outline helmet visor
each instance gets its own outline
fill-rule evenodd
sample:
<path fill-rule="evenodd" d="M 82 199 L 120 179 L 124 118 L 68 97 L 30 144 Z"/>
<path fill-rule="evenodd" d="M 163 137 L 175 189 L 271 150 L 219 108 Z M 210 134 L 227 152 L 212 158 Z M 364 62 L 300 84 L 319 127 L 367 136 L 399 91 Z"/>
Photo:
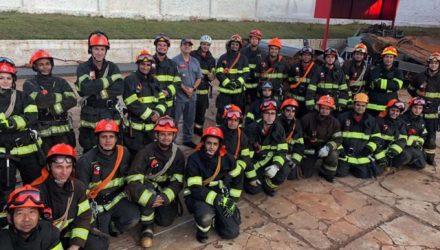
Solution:
<path fill-rule="evenodd" d="M 157 125 L 160 126 L 167 126 L 167 125 L 174 128 L 176 127 L 176 124 L 174 120 L 172 119 L 167 118 L 165 119 L 160 119 L 157 121 Z"/>
<path fill-rule="evenodd" d="M 13 197 L 11 201 L 10 205 L 18 206 L 22 205 L 29 199 L 30 199 L 37 205 L 43 204 L 42 200 L 41 202 L 40 192 L 35 190 L 26 190 L 21 192 L 20 192 Z"/>
<path fill-rule="evenodd" d="M 227 112 L 226 115 L 227 118 L 241 118 L 241 112 L 237 111 L 230 111 L 232 112 Z"/>
<path fill-rule="evenodd" d="M 50 162 L 53 163 L 61 164 L 61 163 L 65 162 L 69 164 L 73 163 L 73 158 L 71 157 L 65 156 L 61 156 L 62 155 L 58 156 L 55 156 L 50 159 Z"/>

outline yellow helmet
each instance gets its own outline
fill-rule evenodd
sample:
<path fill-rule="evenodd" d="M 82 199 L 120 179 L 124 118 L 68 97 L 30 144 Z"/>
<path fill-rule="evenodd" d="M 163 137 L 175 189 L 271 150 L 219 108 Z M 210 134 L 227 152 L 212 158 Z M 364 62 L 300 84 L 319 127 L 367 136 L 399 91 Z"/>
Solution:
<path fill-rule="evenodd" d="M 393 55 L 395 57 L 399 56 L 398 55 L 396 48 L 392 47 L 394 46 L 389 46 L 387 47 L 383 50 L 383 51 L 381 55 L 382 57 L 386 55 Z"/>

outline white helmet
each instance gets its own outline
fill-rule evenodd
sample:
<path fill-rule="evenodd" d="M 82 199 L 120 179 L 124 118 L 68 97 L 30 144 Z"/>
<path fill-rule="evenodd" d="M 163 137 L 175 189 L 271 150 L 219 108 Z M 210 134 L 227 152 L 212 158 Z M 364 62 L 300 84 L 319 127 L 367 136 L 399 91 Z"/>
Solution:
<path fill-rule="evenodd" d="M 203 42 L 210 44 L 212 43 L 212 38 L 208 35 L 202 35 L 200 39 L 201 44 Z"/>

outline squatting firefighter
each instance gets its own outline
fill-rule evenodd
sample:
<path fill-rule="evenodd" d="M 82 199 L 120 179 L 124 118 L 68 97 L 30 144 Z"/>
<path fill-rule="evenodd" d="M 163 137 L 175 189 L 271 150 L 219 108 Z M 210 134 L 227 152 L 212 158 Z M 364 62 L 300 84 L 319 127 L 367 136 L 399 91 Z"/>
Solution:
<path fill-rule="evenodd" d="M 98 145 L 79 158 L 76 173 L 77 178 L 85 184 L 88 189 L 87 192 L 88 197 L 91 201 L 91 206 L 96 228 L 103 232 L 114 236 L 135 226 L 139 222 L 140 213 L 137 205 L 128 201 L 124 192 L 126 174 L 130 158 L 130 152 L 124 147 L 117 144 L 119 129 L 118 124 L 112 120 L 100 120 L 95 129 L 95 135 L 98 142 Z"/>
<path fill-rule="evenodd" d="M 266 56 L 264 52 L 259 48 L 259 44 L 262 38 L 262 33 L 259 29 L 255 28 L 249 32 L 249 44 L 242 49 L 241 50 L 241 54 L 247 57 L 249 65 L 249 75 L 248 79 L 245 83 L 246 91 L 245 90 L 246 96 L 246 105 L 249 105 L 256 100 L 258 92 L 257 93 L 258 82 L 258 78 L 255 74 L 256 66 L 260 64 Z"/>
<path fill-rule="evenodd" d="M 275 37 L 268 42 L 268 46 L 269 52 L 267 56 L 256 66 L 255 72 L 255 76 L 259 79 L 259 83 L 263 83 L 267 81 L 272 82 L 273 86 L 274 96 L 276 100 L 281 101 L 283 98 L 283 89 L 285 88 L 285 84 L 287 84 L 288 70 L 288 66 L 287 62 L 280 53 L 282 47 L 282 43 L 279 38 Z"/>
<path fill-rule="evenodd" d="M 439 119 L 438 112 L 440 104 L 440 75 L 439 71 L 440 57 L 440 52 L 434 52 L 429 56 L 427 61 L 428 65 L 426 70 L 416 76 L 409 86 L 408 90 L 412 96 L 418 96 L 424 98 L 426 102 L 426 104 L 423 109 L 423 116 L 425 120 L 427 132 L 428 132 L 424 146 L 424 151 L 426 155 L 426 160 L 428 164 L 435 166 L 436 134 L 439 123 L 438 124 Z"/>
<path fill-rule="evenodd" d="M 423 147 L 427 133 L 425 122 L 423 118 L 423 110 L 426 103 L 424 99 L 420 97 L 414 97 L 409 101 L 408 109 L 401 117 L 406 126 L 408 136 L 406 145 L 402 153 L 394 158 L 393 163 L 397 166 L 404 166 L 406 165 L 416 169 L 421 169 L 425 167 L 426 163 L 425 156 L 423 151 Z"/>
<path fill-rule="evenodd" d="M 240 172 L 244 172 L 244 185 L 245 187 L 250 185 L 255 187 L 261 185 L 257 178 L 257 175 L 255 170 L 253 164 L 251 157 L 251 152 L 249 146 L 249 142 L 248 138 L 240 126 L 243 116 L 241 110 L 238 106 L 232 104 L 227 106 L 223 115 L 224 120 L 224 124 L 220 127 L 224 135 L 224 144 L 228 152 L 233 156 L 237 163 L 237 167 L 241 168 Z"/>
<path fill-rule="evenodd" d="M 378 169 L 373 156 L 382 143 L 381 135 L 376 118 L 365 112 L 369 101 L 368 95 L 364 93 L 357 93 L 353 99 L 353 110 L 342 113 L 337 117 L 341 125 L 342 135 L 342 143 L 339 149 L 339 163 L 337 171 L 337 177 L 343 177 L 349 175 L 350 173 L 354 176 L 360 178 L 368 178 L 375 177 L 383 172 L 383 169 Z"/>
<path fill-rule="evenodd" d="M 53 145 L 60 143 L 70 144 L 74 147 L 76 144 L 76 140 L 72 125 L 72 121 L 67 111 L 77 104 L 76 96 L 67 81 L 62 78 L 51 75 L 54 65 L 54 60 L 51 54 L 44 50 L 37 50 L 32 56 L 29 63 L 33 70 L 37 72 L 36 76 L 25 81 L 23 87 L 24 94 L 31 97 L 36 103 L 38 110 L 38 126 L 37 124 L 38 135 L 42 138 L 43 142 L 42 147 L 45 155 Z"/>
<path fill-rule="evenodd" d="M 394 47 L 390 46 L 384 49 L 381 54 L 382 58 L 382 63 L 373 68 L 372 68 L 370 77 L 367 81 L 366 86 L 367 91 L 370 98 L 370 102 L 367 107 L 368 112 L 376 116 L 381 112 L 385 110 L 388 102 L 392 99 L 398 98 L 397 91 L 403 88 L 403 75 L 402 71 L 397 68 L 394 64 L 395 59 L 398 55 L 397 51 Z"/>
<path fill-rule="evenodd" d="M 121 116 L 116 107 L 118 101 L 117 97 L 123 94 L 124 89 L 123 82 L 123 78 L 117 65 L 105 59 L 107 53 L 110 48 L 110 44 L 108 38 L 105 33 L 97 31 L 90 34 L 88 40 L 88 52 L 91 56 L 88 61 L 79 65 L 77 69 L 77 79 L 75 83 L 79 94 L 83 99 L 81 105 L 81 112 L 79 133 L 79 142 L 82 147 L 84 152 L 88 151 L 97 144 L 96 138 L 94 134 L 96 123 L 102 119 L 111 119 L 116 120 L 119 124 Z"/>
<path fill-rule="evenodd" d="M 210 51 L 210 47 L 212 42 L 212 38 L 208 35 L 202 35 L 200 39 L 200 45 L 198 49 L 191 52 L 190 55 L 195 58 L 199 61 L 203 77 L 201 82 L 196 91 L 197 96 L 196 105 L 196 111 L 194 125 L 194 133 L 202 137 L 206 111 L 209 107 L 209 103 L 210 93 L 212 93 L 212 87 L 211 83 L 215 78 L 215 69 L 216 63 L 215 59 Z"/>
<path fill-rule="evenodd" d="M 381 137 L 383 140 L 382 146 L 379 152 L 375 154 L 375 158 L 378 164 L 378 167 L 388 171 L 387 167 L 397 166 L 394 161 L 395 158 L 402 153 L 407 143 L 407 132 L 405 124 L 400 117 L 401 113 L 405 110 L 405 104 L 397 99 L 392 99 L 387 103 L 386 110 L 379 114 L 378 122 L 379 128 L 381 131 Z"/>
<path fill-rule="evenodd" d="M 333 183 L 338 165 L 338 148 L 342 141 L 341 128 L 339 121 L 331 115 L 331 111 L 336 109 L 334 98 L 328 95 L 321 96 L 317 103 L 317 107 L 318 111 L 306 114 L 301 120 L 301 125 L 303 129 L 304 145 L 305 145 L 304 156 L 301 166 L 301 172 L 304 178 L 310 178 L 314 173 L 319 171 L 319 175 L 328 181 Z"/>
<path fill-rule="evenodd" d="M 276 101 L 264 101 L 260 107 L 260 111 L 262 114 L 262 119 L 252 123 L 248 126 L 247 126 L 245 131 L 248 138 L 251 149 L 251 155 L 253 154 L 254 167 L 257 172 L 258 180 L 257 184 L 263 184 L 261 185 L 245 185 L 245 191 L 251 194 L 255 194 L 261 192 L 263 190 L 267 195 L 274 196 L 277 189 L 285 180 L 289 172 L 289 168 L 286 162 L 286 156 L 288 149 L 288 147 L 283 126 L 276 121 L 278 107 Z"/>
<path fill-rule="evenodd" d="M 28 185 L 15 189 L 10 195 L 5 209 L 8 214 L 9 227 L 0 231 L 0 241 L 2 245 L 2 249 L 9 250 L 19 250 L 23 249 L 36 250 L 46 249 L 51 250 L 62 250 L 63 248 L 60 239 L 60 231 L 48 221 L 39 219 L 44 217 L 46 208 L 41 199 L 39 190 Z"/>
<path fill-rule="evenodd" d="M 181 150 L 173 143 L 177 135 L 178 130 L 177 125 L 171 117 L 165 116 L 159 119 L 155 125 L 154 130 L 156 141 L 142 148 L 136 155 L 131 164 L 127 179 L 128 184 L 125 190 L 130 200 L 139 204 L 141 212 L 141 238 L 140 243 L 143 248 L 151 247 L 153 242 L 153 229 L 154 223 L 164 227 L 171 225 L 178 213 L 178 196 L 180 191 L 183 187 L 183 174 L 185 163 L 185 159 Z"/>
<path fill-rule="evenodd" d="M 300 62 L 292 66 L 288 73 L 289 90 L 285 94 L 285 98 L 293 98 L 298 102 L 299 106 L 295 113 L 297 118 L 301 118 L 303 116 L 307 113 L 307 109 L 305 103 L 305 97 L 308 86 L 311 81 L 313 76 L 317 74 L 319 67 L 318 65 L 314 63 L 314 51 L 312 47 L 308 46 L 304 46 L 299 52 L 300 56 Z"/>
<path fill-rule="evenodd" d="M 261 117 L 260 107 L 262 103 L 266 102 L 264 101 L 272 100 L 276 102 L 278 107 L 279 101 L 275 100 L 273 92 L 273 86 L 271 82 L 267 81 L 261 85 L 258 90 L 259 94 L 259 96 L 250 106 L 246 114 L 245 123 L 246 126 L 250 124 L 255 121 L 257 121 L 262 118 Z"/>
<path fill-rule="evenodd" d="M 223 120 L 222 116 L 224 112 L 224 108 L 226 105 L 233 104 L 238 106 L 244 111 L 244 95 L 246 80 L 249 74 L 249 69 L 247 57 L 241 54 L 240 50 L 242 47 L 242 37 L 238 34 L 233 34 L 226 45 L 227 52 L 221 56 L 218 60 L 216 68 L 216 76 L 220 83 L 218 90 L 219 94 L 216 100 L 217 115 L 216 116 L 216 123 L 220 125 Z"/>
<path fill-rule="evenodd" d="M 52 224 L 58 228 L 61 232 L 60 239 L 65 249 L 96 249 L 103 250 L 108 249 L 109 245 L 107 237 L 96 234 L 97 230 L 92 230 L 91 225 L 92 213 L 86 193 L 86 186 L 80 181 L 73 177 L 76 161 L 76 153 L 74 148 L 67 144 L 57 144 L 50 148 L 47 157 L 47 165 L 42 169 L 41 176 L 31 184 L 41 191 L 41 199 L 51 210 L 53 219 Z"/>
<path fill-rule="evenodd" d="M 240 214 L 237 202 L 241 195 L 243 183 L 243 176 L 237 166 L 233 156 L 227 152 L 223 144 L 224 138 L 223 134 L 220 128 L 214 127 L 209 127 L 204 130 L 201 142 L 196 152 L 189 156 L 185 170 L 185 179 L 187 187 L 184 192 L 186 205 L 190 213 L 194 215 L 197 228 L 196 237 L 199 242 L 206 242 L 208 238 L 208 233 L 212 225 L 217 232 L 222 238 L 229 239 L 236 238 L 239 234 L 239 226 L 241 222 Z"/>
<path fill-rule="evenodd" d="M 167 57 L 167 53 L 170 46 L 171 45 L 170 40 L 165 34 L 161 33 L 154 38 L 154 44 L 156 49 L 156 53 L 154 57 L 156 67 L 155 72 L 155 76 L 159 82 L 160 88 L 164 94 L 167 106 L 167 114 L 170 115 L 173 113 L 173 110 L 177 87 L 180 87 L 181 79 L 178 72 L 176 63 L 174 63 L 171 59 Z"/>
<path fill-rule="evenodd" d="M 125 78 L 124 83 L 124 92 L 123 97 L 128 113 L 128 119 L 127 130 L 124 134 L 124 144 L 133 155 L 144 146 L 154 141 L 153 127 L 158 118 L 166 113 L 166 109 L 165 96 L 161 90 L 158 82 L 154 75 L 155 61 L 147 49 L 142 49 L 138 54 L 136 58 L 137 70 Z"/>
<path fill-rule="evenodd" d="M 296 179 L 298 176 L 299 166 L 302 160 L 304 153 L 304 144 L 303 133 L 300 121 L 296 117 L 296 113 L 299 107 L 298 103 L 295 99 L 289 98 L 285 99 L 281 105 L 281 116 L 279 119 L 280 124 L 282 125 L 285 131 L 286 137 L 286 141 L 288 145 L 287 160 L 287 164 L 290 169 L 289 174 L 287 178 L 291 180 Z"/>

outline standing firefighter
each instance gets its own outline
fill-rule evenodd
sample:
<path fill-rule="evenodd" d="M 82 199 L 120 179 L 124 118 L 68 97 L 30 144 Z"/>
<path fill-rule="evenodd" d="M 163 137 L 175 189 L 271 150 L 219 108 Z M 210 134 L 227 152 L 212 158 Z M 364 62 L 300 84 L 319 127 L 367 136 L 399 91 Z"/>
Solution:
<path fill-rule="evenodd" d="M 220 128 L 214 127 L 208 127 L 204 132 L 199 148 L 193 154 L 189 156 L 185 171 L 185 178 L 187 186 L 184 192 L 186 205 L 188 209 L 194 216 L 197 228 L 196 237 L 198 241 L 203 243 L 207 241 L 208 237 L 208 233 L 213 223 L 215 229 L 222 238 L 229 239 L 236 238 L 239 234 L 239 226 L 241 222 L 240 213 L 237 206 L 237 202 L 241 195 L 243 182 L 243 177 L 237 168 L 236 163 L 232 155 L 227 152 L 223 144 L 224 137 Z"/>
<path fill-rule="evenodd" d="M 183 174 L 185 162 L 184 156 L 181 150 L 173 143 L 177 135 L 178 129 L 176 123 L 168 116 L 164 116 L 159 119 L 155 125 L 154 130 L 156 141 L 142 148 L 136 155 L 131 165 L 127 178 L 129 183 L 126 188 L 126 192 L 131 200 L 136 202 L 140 205 L 141 215 L 141 246 L 147 248 L 152 246 L 153 232 L 154 223 L 164 227 L 171 225 L 178 213 L 178 195 L 183 186 Z"/>
<path fill-rule="evenodd" d="M 37 74 L 34 78 L 25 81 L 23 88 L 24 94 L 30 96 L 36 103 L 38 110 L 38 134 L 43 140 L 43 150 L 45 155 L 51 147 L 58 143 L 64 143 L 76 146 L 76 140 L 71 121 L 67 111 L 76 105 L 77 101 L 74 93 L 67 81 L 62 78 L 51 75 L 54 65 L 54 58 L 46 51 L 42 50 L 38 50 L 32 56 L 29 63 Z"/>
<path fill-rule="evenodd" d="M 245 123 L 246 126 L 250 124 L 255 121 L 257 121 L 261 119 L 261 115 L 260 108 L 261 104 L 265 102 L 265 101 L 272 100 L 276 102 L 278 107 L 279 102 L 274 98 L 273 90 L 273 86 L 271 82 L 267 81 L 261 85 L 258 90 L 259 94 L 259 97 L 252 103 L 251 104 L 246 114 Z"/>
<path fill-rule="evenodd" d="M 305 156 L 301 164 L 301 169 L 302 175 L 306 178 L 311 177 L 315 172 L 319 172 L 319 175 L 328 181 L 333 183 L 338 164 L 338 148 L 342 141 L 341 134 L 341 127 L 339 121 L 331 115 L 331 111 L 336 108 L 334 99 L 331 96 L 328 95 L 320 97 L 317 103 L 318 112 L 309 113 L 301 119 L 301 125 L 303 129 L 304 142 L 305 146 L 304 154 Z"/>
<path fill-rule="evenodd" d="M 155 62 L 151 54 L 145 48 L 138 53 L 136 58 L 137 70 L 125 78 L 124 83 L 124 102 L 127 107 L 129 124 L 127 124 L 128 128 L 124 135 L 124 144 L 133 155 L 144 146 L 154 141 L 153 129 L 154 124 L 159 117 L 165 114 L 166 110 L 165 97 L 161 90 L 158 82 L 154 75 L 154 64 Z"/>
<path fill-rule="evenodd" d="M 240 49 L 242 46 L 242 37 L 238 34 L 234 34 L 227 43 L 226 46 L 227 52 L 218 59 L 216 70 L 216 76 L 220 83 L 218 90 L 219 94 L 216 101 L 217 112 L 216 119 L 216 124 L 222 124 L 224 109 L 225 105 L 233 104 L 239 106 L 243 111 L 244 103 L 244 94 L 246 79 L 248 78 L 249 70 L 248 62 L 247 58 L 240 53 Z"/>
<path fill-rule="evenodd" d="M 83 98 L 82 103 L 81 116 L 79 132 L 79 142 L 85 152 L 89 151 L 97 142 L 93 132 L 98 121 L 102 119 L 112 119 L 120 122 L 121 117 L 116 108 L 118 101 L 117 96 L 122 95 L 124 89 L 122 76 L 117 65 L 105 59 L 107 53 L 110 48 L 108 38 L 105 33 L 97 31 L 90 34 L 88 40 L 88 52 L 91 56 L 88 61 L 79 65 L 77 69 L 77 78 L 76 85 L 79 95 Z"/>
<path fill-rule="evenodd" d="M 426 103 L 424 107 L 423 114 L 426 124 L 426 128 L 428 133 L 425 141 L 424 148 L 427 163 L 436 167 L 435 159 L 436 143 L 436 134 L 438 126 L 439 117 L 438 112 L 440 104 L 440 75 L 439 71 L 440 59 L 440 52 L 434 52 L 429 57 L 427 61 L 428 65 L 426 71 L 417 75 L 408 88 L 408 90 L 412 96 L 418 96 L 425 99 Z"/>

